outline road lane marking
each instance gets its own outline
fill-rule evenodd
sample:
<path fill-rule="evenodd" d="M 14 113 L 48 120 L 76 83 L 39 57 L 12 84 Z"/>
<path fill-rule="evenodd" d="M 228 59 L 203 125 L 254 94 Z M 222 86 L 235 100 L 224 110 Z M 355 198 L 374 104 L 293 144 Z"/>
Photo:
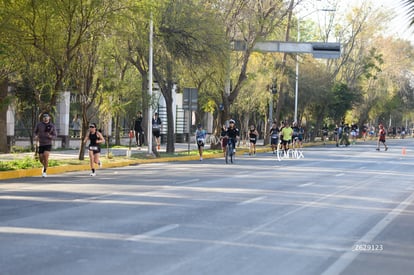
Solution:
<path fill-rule="evenodd" d="M 366 243 L 372 243 L 373 240 L 407 208 L 414 200 L 414 193 L 413 193 L 390 212 L 372 228 L 361 238 L 356 242 L 354 243 L 352 247 L 359 244 Z M 357 257 L 360 253 L 360 251 L 354 251 L 350 248 L 347 252 L 343 253 L 331 266 L 322 273 L 322 275 L 330 275 L 341 274 Z"/>
<path fill-rule="evenodd" d="M 132 236 L 126 239 L 129 241 L 140 241 L 147 238 L 153 237 L 159 235 L 168 231 L 170 231 L 179 227 L 179 224 L 172 224 L 164 226 L 163 226 L 159 228 L 149 231 L 145 233 Z"/>
<path fill-rule="evenodd" d="M 299 187 L 305 187 L 310 186 L 315 184 L 315 182 L 311 182 L 307 183 L 299 185 Z"/>
<path fill-rule="evenodd" d="M 180 184 L 178 185 L 185 184 L 198 182 L 201 180 L 199 179 L 192 179 L 188 180 L 176 182 L 173 184 Z"/>
<path fill-rule="evenodd" d="M 256 202 L 262 200 L 266 198 L 266 196 L 262 196 L 254 198 L 238 203 L 238 205 L 244 205 Z"/>
<path fill-rule="evenodd" d="M 39 235 L 56 237 L 79 238 L 102 239 L 110 240 L 129 241 L 138 241 L 143 240 L 147 238 L 154 237 L 163 233 L 170 231 L 179 227 L 179 224 L 170 224 L 147 232 L 142 234 L 135 235 L 131 235 L 114 233 L 94 232 L 88 231 L 75 231 L 55 229 L 38 228 L 18 227 L 14 227 L 0 226 L 0 234 L 14 234 L 35 235 Z"/>
<path fill-rule="evenodd" d="M 338 177 L 343 176 L 346 174 L 342 173 L 337 174 L 334 176 Z"/>

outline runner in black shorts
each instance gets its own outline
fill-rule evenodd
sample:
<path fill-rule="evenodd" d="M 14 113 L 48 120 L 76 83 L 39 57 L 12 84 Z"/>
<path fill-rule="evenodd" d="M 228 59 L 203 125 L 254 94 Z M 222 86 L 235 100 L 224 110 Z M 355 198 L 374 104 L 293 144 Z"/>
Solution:
<path fill-rule="evenodd" d="M 271 130 L 270 128 L 271 141 L 271 145 L 273 153 L 274 154 L 276 153 L 277 147 L 279 143 L 279 137 L 280 129 L 278 128 L 276 123 L 273 123 L 272 126 Z"/>
<path fill-rule="evenodd" d="M 256 153 L 256 143 L 259 136 L 259 134 L 255 126 L 253 125 L 251 125 L 248 134 L 250 144 L 249 151 L 249 155 L 255 155 Z"/>
<path fill-rule="evenodd" d="M 49 157 L 52 147 L 52 140 L 56 138 L 57 134 L 56 128 L 53 123 L 50 122 L 50 115 L 47 113 L 43 113 L 41 117 L 42 117 L 42 121 L 37 124 L 35 128 L 34 133 L 35 141 L 39 143 L 38 150 L 39 155 L 39 159 L 43 166 L 42 173 L 42 177 L 47 177 L 47 172 Z"/>
<path fill-rule="evenodd" d="M 101 144 L 105 141 L 103 136 L 98 130 L 97 132 L 97 127 L 95 123 L 91 123 L 89 126 L 89 134 L 85 137 L 84 144 L 90 139 L 90 143 L 88 147 L 89 151 L 90 164 L 91 170 L 90 176 L 96 176 L 94 165 L 95 163 L 99 165 L 100 168 L 102 166 L 99 158 L 101 150 L 100 145 Z"/>

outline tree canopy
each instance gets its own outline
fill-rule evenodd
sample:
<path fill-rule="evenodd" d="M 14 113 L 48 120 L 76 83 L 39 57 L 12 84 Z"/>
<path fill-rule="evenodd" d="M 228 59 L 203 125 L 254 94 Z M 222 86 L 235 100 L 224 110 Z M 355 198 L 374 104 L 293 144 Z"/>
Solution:
<path fill-rule="evenodd" d="M 116 143 L 123 134 L 122 129 L 129 128 L 134 115 L 139 110 L 145 111 L 152 102 L 147 93 L 148 87 L 149 22 L 151 17 L 154 23 L 154 77 L 166 101 L 168 118 L 174 117 L 172 91 L 175 86 L 179 92 L 185 87 L 196 87 L 199 91 L 198 121 L 208 112 L 213 116 L 215 134 L 227 118 L 236 118 L 244 128 L 249 123 L 260 124 L 263 135 L 267 123 L 274 120 L 293 119 L 296 56 L 290 54 L 253 52 L 254 43 L 267 40 L 296 41 L 299 6 L 306 4 L 299 0 L 272 1 L 170 0 L 146 1 L 122 0 L 117 1 L 103 0 L 41 0 L 0 0 L 0 80 L 8 82 L 15 92 L 11 95 L 2 90 L 0 123 L 5 123 L 5 115 L 8 105 L 15 104 L 18 117 L 32 117 L 24 120 L 35 124 L 38 113 L 44 110 L 53 112 L 60 94 L 65 91 L 71 91 L 75 111 L 81 113 L 84 125 L 93 120 L 112 124 Z M 412 126 L 414 101 L 412 64 L 414 48 L 410 42 L 384 34 L 385 24 L 391 16 L 389 12 L 371 7 L 368 1 L 341 14 L 337 11 L 322 14 L 326 19 L 318 22 L 310 18 L 300 18 L 302 41 L 336 41 L 341 43 L 341 57 L 333 60 L 320 60 L 304 55 L 299 57 L 299 122 L 306 126 L 319 128 L 322 124 L 346 122 L 360 124 L 375 124 L 380 121 L 390 121 L 394 125 Z M 168 119 L 167 151 L 174 152 L 174 120 Z M 236 53 L 230 48 L 234 40 L 246 41 L 246 51 Z M 413 14 L 413 1 L 405 0 L 408 14 Z M 272 94 L 268 87 L 277 84 L 277 92 Z M 331 1 L 334 7 L 339 7 L 339 1 Z"/>

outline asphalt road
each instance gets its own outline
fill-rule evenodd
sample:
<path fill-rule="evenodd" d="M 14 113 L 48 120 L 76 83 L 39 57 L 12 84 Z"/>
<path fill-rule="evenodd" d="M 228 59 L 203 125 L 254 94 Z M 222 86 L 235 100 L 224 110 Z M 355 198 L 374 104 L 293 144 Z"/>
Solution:
<path fill-rule="evenodd" d="M 100 170 L 97 177 L 91 178 L 85 171 L 60 175 L 52 175 L 47 178 L 28 178 L 0 181 L 0 275 L 36 275 L 95 274 L 99 275 L 146 274 L 325 274 L 414 274 L 414 187 L 413 170 L 414 150 L 412 139 L 388 141 L 391 150 L 376 152 L 374 143 L 368 142 L 345 148 L 337 148 L 333 146 L 306 148 L 303 159 L 286 159 L 279 162 L 272 153 L 259 154 L 254 157 L 238 156 L 235 163 L 226 165 L 223 159 L 169 163 L 159 163 Z"/>

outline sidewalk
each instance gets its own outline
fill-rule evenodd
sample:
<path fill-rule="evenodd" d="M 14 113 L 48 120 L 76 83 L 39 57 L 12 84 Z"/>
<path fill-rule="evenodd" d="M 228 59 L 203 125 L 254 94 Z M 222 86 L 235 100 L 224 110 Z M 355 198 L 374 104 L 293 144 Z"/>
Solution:
<path fill-rule="evenodd" d="M 50 158 L 57 160 L 78 159 L 79 155 L 79 149 L 68 149 L 64 150 L 58 149 L 52 149 L 51 153 Z M 0 154 L 0 161 L 8 161 L 17 159 L 21 159 L 27 157 L 33 157 L 35 152 L 28 152 L 26 153 L 18 153 Z M 128 147 L 122 148 L 109 148 L 109 152 L 114 156 L 123 156 L 127 157 L 127 152 L 129 149 Z M 183 152 L 188 151 L 188 143 L 175 143 L 175 152 Z M 146 146 L 139 148 L 132 146 L 131 149 L 131 153 L 135 154 L 139 153 L 146 154 L 148 153 L 148 147 Z M 101 156 L 105 156 L 107 153 L 107 149 L 104 145 L 101 150 Z M 166 152 L 166 146 L 164 143 L 158 151 L 161 152 Z M 190 144 L 190 150 L 196 150 L 197 146 L 194 144 Z M 85 150 L 84 158 L 88 158 L 88 152 L 89 151 Z M 207 145 L 206 148 L 210 148 Z"/>
<path fill-rule="evenodd" d="M 73 159 L 75 160 L 79 159 L 79 149 L 52 149 L 50 159 L 59 160 L 69 160 Z M 125 138 L 121 140 L 121 145 L 127 147 L 117 148 L 109 148 L 109 152 L 114 156 L 120 157 L 123 156 L 127 157 L 127 154 L 129 142 L 129 138 Z M 21 159 L 27 157 L 33 157 L 35 152 L 28 152 L 26 153 L 20 153 L 0 154 L 0 161 L 8 161 L 17 159 Z M 175 143 L 175 152 L 181 152 L 197 150 L 197 145 L 193 142 L 189 143 Z M 137 146 L 131 145 L 131 154 L 148 154 L 148 147 L 144 146 L 140 148 L 135 147 Z M 108 150 L 104 144 L 101 149 L 101 156 L 105 157 Z M 166 144 L 162 144 L 159 152 L 166 152 Z M 258 140 L 257 144 L 258 148 L 262 147 L 264 140 Z M 88 158 L 88 152 L 86 149 L 84 155 L 85 159 Z M 206 145 L 204 149 L 210 149 L 210 145 Z M 242 146 L 239 148 L 248 148 L 248 146 Z"/>
<path fill-rule="evenodd" d="M 103 168 L 113 168 L 148 163 L 155 163 L 180 161 L 199 160 L 199 155 L 192 155 L 176 157 L 163 157 L 157 158 L 149 156 L 146 158 L 136 159 L 138 158 L 129 158 L 127 154 L 129 147 L 123 148 L 109 148 L 111 154 L 122 158 L 107 160 L 103 159 Z M 8 171 L 0 171 L 0 181 L 6 179 L 12 179 L 26 177 L 41 177 L 41 168 L 32 168 L 30 169 L 24 169 Z M 90 166 L 86 161 L 85 164 L 56 166 L 54 167 L 49 167 L 47 171 L 48 175 L 58 174 L 77 171 L 90 171 Z M 51 152 L 50 159 L 57 160 L 78 160 L 79 156 L 79 149 L 74 149 L 70 150 L 55 150 Z M 27 153 L 0 154 L 0 161 L 7 161 L 35 156 L 33 152 Z M 175 152 L 182 152 L 197 150 L 197 145 L 193 143 L 175 143 Z M 131 154 L 148 154 L 148 147 L 143 147 L 140 149 L 136 147 L 131 147 Z M 203 159 L 214 158 L 218 158 L 223 157 L 223 154 L 221 153 L 204 155 Z M 263 146 L 263 139 L 258 145 L 258 151 L 266 151 L 266 147 Z M 249 148 L 241 145 L 239 153 L 244 154 Z M 101 156 L 105 156 L 107 152 L 107 148 L 102 148 Z M 165 143 L 158 152 L 165 152 L 166 148 Z M 85 160 L 89 159 L 87 150 L 85 153 Z M 209 149 L 209 144 L 204 148 Z M 120 157 L 125 155 L 125 158 Z"/>

